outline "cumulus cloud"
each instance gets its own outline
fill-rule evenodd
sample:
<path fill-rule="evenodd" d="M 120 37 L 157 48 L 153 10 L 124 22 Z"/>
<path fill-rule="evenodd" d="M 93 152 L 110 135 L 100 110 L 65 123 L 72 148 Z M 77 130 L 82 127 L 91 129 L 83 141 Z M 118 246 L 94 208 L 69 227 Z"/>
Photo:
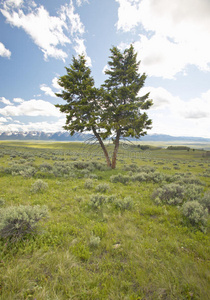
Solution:
<path fill-rule="evenodd" d="M 175 1 L 169 5 L 167 0 L 115 0 L 119 3 L 117 29 L 127 32 L 140 28 L 145 30 L 147 33 L 139 35 L 139 39 L 134 45 L 142 61 L 142 65 L 149 76 L 157 76 L 167 78 L 173 78 L 178 72 L 182 71 L 190 64 L 195 65 L 200 69 L 204 71 L 210 71 L 209 62 L 210 64 L 210 43 L 207 43 L 210 36 L 210 4 L 209 0 L 193 0 L 193 4 L 191 0 L 179 0 Z"/>
<path fill-rule="evenodd" d="M 55 76 L 52 80 L 52 87 L 58 91 L 55 92 L 53 91 L 51 87 L 50 87 L 45 84 L 41 84 L 40 87 L 41 90 L 44 91 L 45 95 L 51 96 L 52 97 L 56 97 L 55 93 L 58 92 L 59 92 L 63 89 L 58 83 L 58 78 L 56 77 Z"/>
<path fill-rule="evenodd" d="M 178 136 L 194 136 L 209 137 L 210 127 L 209 118 L 210 120 L 210 101 L 209 103 L 210 90 L 205 93 L 202 93 L 200 97 L 191 99 L 189 101 L 185 101 L 179 97 L 173 96 L 170 92 L 165 89 L 161 87 L 156 88 L 152 87 L 144 87 L 141 91 L 141 96 L 149 92 L 150 92 L 150 98 L 153 99 L 154 104 L 148 112 L 149 117 L 153 120 L 153 130 L 149 133 L 161 133 L 173 135 Z"/>
<path fill-rule="evenodd" d="M 32 1 L 24 4 L 24 8 L 20 7 L 19 6 L 18 10 L 15 4 L 22 3 L 22 1 L 12 0 L 5 3 L 0 11 L 4 16 L 9 24 L 16 27 L 21 28 L 31 37 L 34 42 L 41 50 L 44 54 L 45 61 L 49 57 L 53 57 L 57 59 L 62 59 L 64 62 L 68 55 L 62 48 L 64 46 L 71 43 L 81 35 L 83 34 L 85 30 L 79 15 L 75 13 L 74 5 L 72 0 L 70 1 L 69 5 L 66 4 L 62 6 L 58 12 L 58 16 L 50 16 L 49 12 L 42 5 L 38 6 Z M 70 32 L 72 40 L 68 37 Z"/>
<path fill-rule="evenodd" d="M 2 117 L 0 117 L 0 123 L 4 123 L 9 121 L 5 118 L 3 117 Z"/>
<path fill-rule="evenodd" d="M 58 83 L 58 78 L 56 77 L 55 76 L 52 80 L 52 85 L 55 89 L 60 90 L 61 88 L 61 87 Z"/>
<path fill-rule="evenodd" d="M 78 55 L 84 55 L 87 63 L 87 66 L 91 67 L 92 66 L 91 59 L 87 54 L 85 45 L 84 44 L 84 39 L 78 38 L 75 39 L 76 44 L 74 48 L 74 49 Z"/>
<path fill-rule="evenodd" d="M 63 129 L 62 127 L 65 122 L 65 120 L 61 118 L 61 119 L 56 120 L 47 122 L 48 121 L 38 122 L 20 123 L 16 121 L 14 121 L 7 125 L 5 124 L 1 124 L 0 122 L 0 131 L 26 131 L 24 132 L 31 131 L 35 131 L 52 132 L 63 131 Z"/>
<path fill-rule="evenodd" d="M 0 102 L 7 105 L 11 105 L 13 104 L 9 101 L 11 100 L 9 100 L 4 97 L 0 97 Z"/>
<path fill-rule="evenodd" d="M 47 101 L 31 99 L 32 100 L 26 101 L 25 101 L 16 106 L 9 105 L 5 107 L 0 109 L 0 114 L 4 116 L 4 117 L 11 116 L 51 116 L 60 117 L 61 115 L 58 108 L 57 109 L 54 105 Z"/>
<path fill-rule="evenodd" d="M 52 97 L 56 97 L 55 93 L 53 92 L 51 88 L 44 84 L 43 83 L 40 87 L 41 90 L 44 91 L 45 95 L 51 96 Z"/>
<path fill-rule="evenodd" d="M 17 103 L 21 103 L 25 101 L 21 98 L 13 98 L 13 102 Z"/>
<path fill-rule="evenodd" d="M 11 54 L 11 51 L 7 49 L 6 48 L 3 43 L 0 42 L 0 56 L 8 58 L 10 58 Z"/>

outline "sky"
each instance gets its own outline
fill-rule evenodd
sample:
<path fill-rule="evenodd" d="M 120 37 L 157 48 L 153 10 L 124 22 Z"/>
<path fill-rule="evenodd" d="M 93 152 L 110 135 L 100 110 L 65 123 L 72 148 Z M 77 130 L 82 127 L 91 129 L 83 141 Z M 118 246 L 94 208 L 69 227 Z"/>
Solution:
<path fill-rule="evenodd" d="M 152 128 L 147 134 L 166 134 L 176 136 L 189 136 L 210 138 L 210 13 L 210 0 L 178 0 L 174 1 L 162 0 L 0 0 L 0 132 L 9 131 L 40 131 L 51 132 L 62 131 L 66 117 L 53 105 L 66 103 L 54 95 L 61 89 L 57 82 L 59 77 L 66 74 L 65 66 L 69 66 L 72 61 L 72 57 L 84 54 L 97 88 L 108 78 L 104 73 L 110 54 L 110 48 L 116 46 L 122 51 L 132 43 L 140 61 L 139 74 L 146 73 L 147 77 L 145 85 L 140 92 L 140 96 L 150 91 L 150 96 L 154 104 L 147 112 L 153 123 Z"/>

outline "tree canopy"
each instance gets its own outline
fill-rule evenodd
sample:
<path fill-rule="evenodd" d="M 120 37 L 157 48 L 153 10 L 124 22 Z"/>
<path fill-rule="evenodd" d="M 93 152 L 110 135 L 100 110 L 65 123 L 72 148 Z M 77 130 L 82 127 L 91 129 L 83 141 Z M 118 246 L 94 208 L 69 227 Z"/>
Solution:
<path fill-rule="evenodd" d="M 63 89 L 61 93 L 55 94 L 60 97 L 68 103 L 62 105 L 58 104 L 60 111 L 66 113 L 66 124 L 63 128 L 69 131 L 71 135 L 78 132 L 92 131 L 95 137 L 98 141 L 104 153 L 108 166 L 112 168 L 116 168 L 117 155 L 119 147 L 120 138 L 125 137 L 133 137 L 138 138 L 146 134 L 147 130 L 151 128 L 152 121 L 148 117 L 145 110 L 149 109 L 153 102 L 149 98 L 149 93 L 139 97 L 139 91 L 144 85 L 147 75 L 138 73 L 140 62 L 137 61 L 137 56 L 132 45 L 130 47 L 122 52 L 116 47 L 110 48 L 111 54 L 110 59 L 108 62 L 108 69 L 104 72 L 109 77 L 99 89 L 94 86 L 94 80 L 91 74 L 91 69 L 87 67 L 85 58 L 82 54 L 77 58 L 73 57 L 72 63 L 69 68 L 66 66 L 67 75 L 61 76 L 58 82 Z M 114 148 L 112 158 L 110 158 L 104 142 L 110 136 L 114 137 Z"/>

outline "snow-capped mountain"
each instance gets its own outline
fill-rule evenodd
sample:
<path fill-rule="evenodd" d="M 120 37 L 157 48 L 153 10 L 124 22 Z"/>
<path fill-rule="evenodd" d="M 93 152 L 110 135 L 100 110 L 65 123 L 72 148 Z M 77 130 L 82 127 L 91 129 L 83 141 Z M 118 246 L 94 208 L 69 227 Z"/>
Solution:
<path fill-rule="evenodd" d="M 78 133 L 72 136 L 67 131 L 57 132 L 53 132 L 31 131 L 26 132 L 12 131 L 8 131 L 6 132 L 0 132 L 0 140 L 35 140 L 68 141 L 84 141 L 91 137 L 91 136 L 92 135 L 83 133 L 83 134 Z M 140 141 L 170 141 L 201 142 L 210 142 L 210 138 L 194 137 L 176 137 L 168 135 L 160 134 L 153 134 L 151 135 L 147 135 L 143 137 L 141 137 Z"/>

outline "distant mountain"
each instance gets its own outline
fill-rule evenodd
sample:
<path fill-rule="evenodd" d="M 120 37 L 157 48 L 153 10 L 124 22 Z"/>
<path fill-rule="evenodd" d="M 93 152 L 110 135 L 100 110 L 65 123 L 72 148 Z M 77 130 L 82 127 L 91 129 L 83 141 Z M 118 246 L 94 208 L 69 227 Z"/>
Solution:
<path fill-rule="evenodd" d="M 56 132 L 52 133 L 39 131 L 30 131 L 26 132 L 12 131 L 8 131 L 6 132 L 0 132 L 0 140 L 34 140 L 55 141 L 84 141 L 91 137 L 93 135 L 89 134 L 80 134 L 78 133 L 72 136 L 67 132 Z M 210 138 L 194 137 L 176 137 L 168 135 L 160 134 L 151 134 L 153 135 L 148 135 L 141 137 L 140 141 L 154 141 L 171 142 L 175 141 L 186 142 L 210 142 Z"/>

